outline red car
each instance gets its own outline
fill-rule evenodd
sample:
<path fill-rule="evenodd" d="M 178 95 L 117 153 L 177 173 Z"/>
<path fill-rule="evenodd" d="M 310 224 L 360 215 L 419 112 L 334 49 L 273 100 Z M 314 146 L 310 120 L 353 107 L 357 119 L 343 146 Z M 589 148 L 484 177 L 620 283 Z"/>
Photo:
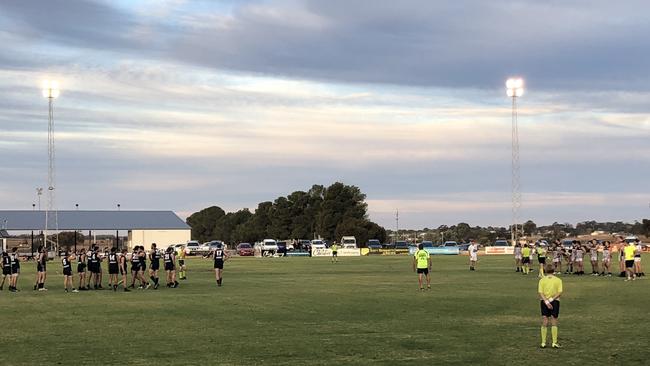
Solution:
<path fill-rule="evenodd" d="M 239 243 L 237 247 L 237 254 L 240 256 L 253 256 L 254 254 L 254 250 L 251 244 L 249 243 Z"/>

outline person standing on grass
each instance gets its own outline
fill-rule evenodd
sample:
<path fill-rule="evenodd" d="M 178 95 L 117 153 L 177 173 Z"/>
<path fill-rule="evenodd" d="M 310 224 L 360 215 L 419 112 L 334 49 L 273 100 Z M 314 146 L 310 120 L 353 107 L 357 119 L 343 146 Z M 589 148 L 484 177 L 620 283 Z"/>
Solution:
<path fill-rule="evenodd" d="M 86 282 L 86 268 L 87 264 L 86 263 L 87 257 L 86 252 L 83 247 L 78 253 L 77 258 L 77 270 L 79 278 L 79 284 L 78 289 L 82 291 L 89 289 L 85 286 Z"/>
<path fill-rule="evenodd" d="M 635 280 L 636 276 L 634 272 L 634 258 L 636 250 L 636 246 L 630 241 L 623 249 L 625 261 L 625 265 L 626 271 L 627 276 L 625 281 Z"/>
<path fill-rule="evenodd" d="M 574 247 L 575 258 L 575 262 L 577 267 L 577 271 L 574 273 L 578 275 L 583 275 L 584 273 L 584 265 L 583 261 L 584 257 L 584 250 L 580 242 L 578 240 L 577 243 L 576 247 Z"/>
<path fill-rule="evenodd" d="M 516 267 L 516 272 L 523 272 L 522 263 L 522 249 L 520 244 L 516 243 L 514 247 L 514 256 Z"/>
<path fill-rule="evenodd" d="M 222 247 L 222 243 L 218 243 L 216 249 L 213 251 L 212 256 L 214 260 L 214 266 L 216 282 L 218 287 L 222 286 L 224 262 L 228 259 L 228 255 Z"/>
<path fill-rule="evenodd" d="M 130 291 L 127 287 L 128 278 L 127 249 L 123 247 L 121 254 L 118 259 L 118 266 L 121 277 L 121 281 L 123 286 L 124 292 L 130 292 Z"/>
<path fill-rule="evenodd" d="M 13 247 L 12 251 L 10 256 L 12 269 L 12 273 L 10 281 L 10 286 L 9 291 L 13 292 L 17 292 L 17 280 L 20 273 L 20 260 L 17 251 L 17 247 Z"/>
<path fill-rule="evenodd" d="M 539 267 L 539 272 L 538 277 L 541 278 L 544 276 L 544 267 L 546 264 L 546 259 L 547 253 L 546 246 L 542 243 L 540 243 L 539 248 L 538 246 L 537 252 Z"/>
<path fill-rule="evenodd" d="M 181 245 L 180 249 L 180 253 L 178 254 L 179 270 L 179 279 L 183 280 L 187 280 L 186 273 L 186 266 L 185 262 L 186 254 L 185 247 Z"/>
<path fill-rule="evenodd" d="M 140 272 L 141 284 L 145 289 L 149 289 L 150 288 L 150 284 L 146 278 L 145 276 L 146 272 L 146 261 L 147 257 L 146 252 L 144 246 L 140 246 L 140 249 L 138 254 L 140 258 Z"/>
<path fill-rule="evenodd" d="M 37 285 L 34 286 L 34 290 L 43 291 L 47 291 L 47 288 L 45 288 L 46 273 L 47 261 L 47 250 L 43 246 L 39 246 L 38 250 L 37 263 Z"/>
<path fill-rule="evenodd" d="M 635 241 L 635 248 L 634 267 L 635 273 L 637 277 L 645 276 L 644 275 L 641 265 L 641 259 L 642 247 L 640 242 L 637 238 Z M 15 275 L 15 270 L 14 273 Z"/>
<path fill-rule="evenodd" d="M 71 288 L 73 293 L 77 293 L 78 291 L 74 286 L 73 281 L 72 260 L 74 260 L 74 256 L 70 254 L 70 253 L 67 249 L 61 259 L 62 263 L 62 270 L 64 278 L 64 290 L 66 293 L 69 292 L 69 288 Z"/>
<path fill-rule="evenodd" d="M 531 250 L 529 246 L 524 244 L 522 248 L 522 272 L 525 276 L 529 273 L 529 269 L 530 261 Z"/>
<path fill-rule="evenodd" d="M 619 252 L 619 268 L 620 272 L 619 277 L 625 277 L 626 270 L 625 267 L 625 259 L 624 248 L 626 247 L 626 243 L 623 237 L 618 235 L 616 244 Z"/>
<path fill-rule="evenodd" d="M 178 287 L 178 283 L 176 280 L 176 256 L 173 247 L 168 247 L 165 254 L 164 254 L 163 258 L 165 269 L 167 276 L 167 287 Z"/>
<path fill-rule="evenodd" d="M 338 245 L 335 243 L 333 243 L 331 247 L 332 252 L 332 256 L 331 259 L 332 263 L 338 262 L 338 258 L 337 254 L 338 250 Z"/>
<path fill-rule="evenodd" d="M 159 285 L 159 276 L 160 258 L 160 254 L 158 251 L 156 243 L 152 243 L 150 255 L 149 254 L 151 264 L 150 265 L 150 278 L 154 284 L 153 287 L 154 289 L 158 289 Z"/>
<path fill-rule="evenodd" d="M 413 267 L 414 273 L 417 269 L 418 277 L 418 281 L 420 290 L 424 290 L 423 285 L 423 276 L 426 276 L 427 290 L 431 290 L 430 281 L 430 273 L 432 266 L 431 259 L 429 253 L 423 249 L 423 244 L 418 244 L 418 250 L 415 252 L 413 260 Z"/>
<path fill-rule="evenodd" d="M 611 252 L 610 243 L 609 241 L 605 241 L 604 243 L 602 261 L 602 271 L 601 276 L 605 276 L 606 275 L 610 277 L 611 277 Z"/>
<path fill-rule="evenodd" d="M 562 257 L 563 255 L 561 246 L 556 241 L 555 245 L 553 249 L 553 260 L 554 272 L 558 274 L 562 274 Z"/>
<path fill-rule="evenodd" d="M 109 284 L 109 290 L 111 287 L 115 293 L 117 291 L 118 283 L 119 263 L 117 252 L 117 247 L 112 247 L 108 256 L 108 262 Z"/>
<path fill-rule="evenodd" d="M 468 247 L 468 250 L 470 258 L 470 268 L 469 266 L 470 271 L 475 271 L 475 269 L 478 257 L 479 246 L 473 238 L 470 242 L 471 243 Z"/>
<path fill-rule="evenodd" d="M 546 275 L 539 280 L 538 287 L 538 293 L 540 300 L 541 313 L 542 317 L 541 334 L 541 349 L 546 347 L 547 334 L 549 319 L 551 324 L 552 342 L 552 348 L 560 348 L 558 341 L 558 320 L 560 308 L 560 297 L 563 291 L 562 280 L 554 275 L 554 270 L 552 266 L 546 267 Z"/>
<path fill-rule="evenodd" d="M 592 274 L 593 276 L 597 276 L 599 271 L 598 258 L 597 242 L 593 241 L 592 240 L 589 249 L 590 259 L 592 270 Z"/>
<path fill-rule="evenodd" d="M 135 288 L 135 282 L 138 278 L 139 270 L 139 258 L 138 254 L 139 246 L 135 246 L 133 249 L 131 256 L 131 269 L 132 279 L 131 284 L 128 288 Z"/>
<path fill-rule="evenodd" d="M 12 269 L 11 264 L 11 259 L 9 255 L 6 251 L 2 251 L 2 271 L 3 277 L 2 282 L 0 285 L 0 289 L 1 291 L 8 276 L 10 284 L 11 282 Z M 10 286 L 10 292 L 11 290 L 11 284 Z"/>

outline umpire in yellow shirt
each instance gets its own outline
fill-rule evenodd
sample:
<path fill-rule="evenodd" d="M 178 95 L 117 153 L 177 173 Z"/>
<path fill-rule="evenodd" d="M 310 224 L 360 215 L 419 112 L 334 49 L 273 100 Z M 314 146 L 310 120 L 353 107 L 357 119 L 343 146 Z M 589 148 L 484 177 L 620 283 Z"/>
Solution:
<path fill-rule="evenodd" d="M 546 347 L 547 330 L 549 319 L 551 323 L 552 339 L 552 348 L 560 348 L 558 341 L 558 319 L 560 307 L 560 302 L 559 300 L 563 290 L 562 280 L 554 275 L 554 269 L 552 265 L 549 265 L 546 269 L 546 275 L 539 280 L 538 291 L 540 302 L 542 319 L 541 334 L 541 349 Z"/>
<path fill-rule="evenodd" d="M 432 265 L 430 255 L 427 251 L 423 249 L 423 244 L 419 244 L 418 249 L 415 253 L 413 259 L 413 269 L 415 272 L 417 268 L 419 286 L 420 290 L 424 290 L 423 285 L 423 276 L 426 276 L 427 289 L 430 290 L 431 289 L 430 282 L 430 273 Z"/>

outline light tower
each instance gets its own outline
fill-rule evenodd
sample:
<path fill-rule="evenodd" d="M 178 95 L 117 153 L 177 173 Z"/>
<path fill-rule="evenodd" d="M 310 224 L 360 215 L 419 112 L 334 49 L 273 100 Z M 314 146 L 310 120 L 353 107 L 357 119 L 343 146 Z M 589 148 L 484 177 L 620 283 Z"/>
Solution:
<path fill-rule="evenodd" d="M 524 81 L 520 78 L 509 78 L 506 82 L 507 96 L 512 98 L 512 161 L 511 165 L 512 171 L 511 183 L 512 193 L 512 221 L 511 234 L 512 246 L 518 242 L 520 235 L 519 226 L 520 218 L 521 198 L 520 175 L 519 150 L 518 124 L 517 117 L 517 98 L 522 96 L 524 92 Z"/>
<path fill-rule="evenodd" d="M 46 80 L 43 84 L 43 88 L 42 92 L 43 96 L 48 99 L 49 110 L 48 121 L 48 167 L 47 204 L 45 214 L 44 244 L 47 249 L 47 243 L 48 230 L 52 222 L 54 223 L 55 238 L 52 242 L 56 253 L 58 253 L 58 212 L 56 207 L 55 194 L 56 185 L 55 164 L 54 124 L 53 107 L 53 100 L 58 97 L 60 93 L 58 82 Z"/>

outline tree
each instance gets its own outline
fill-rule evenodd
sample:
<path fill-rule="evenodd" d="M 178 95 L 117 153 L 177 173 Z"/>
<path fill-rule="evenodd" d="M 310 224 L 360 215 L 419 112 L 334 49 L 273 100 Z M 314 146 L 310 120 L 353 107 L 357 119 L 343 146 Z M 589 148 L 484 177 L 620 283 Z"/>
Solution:
<path fill-rule="evenodd" d="M 214 239 L 213 232 L 219 219 L 225 215 L 224 210 L 216 206 L 211 206 L 189 216 L 186 221 L 191 228 L 191 234 L 193 239 L 203 242 Z"/>
<path fill-rule="evenodd" d="M 64 250 L 69 250 L 74 248 L 75 240 L 75 231 L 66 231 L 58 233 L 58 242 L 61 248 L 66 249 Z M 85 238 L 82 233 L 77 232 L 76 235 L 77 244 L 80 245 L 84 243 Z"/>
<path fill-rule="evenodd" d="M 536 231 L 537 227 L 537 225 L 531 220 L 527 220 L 523 225 L 523 231 L 525 235 L 530 236 L 534 235 Z"/>

